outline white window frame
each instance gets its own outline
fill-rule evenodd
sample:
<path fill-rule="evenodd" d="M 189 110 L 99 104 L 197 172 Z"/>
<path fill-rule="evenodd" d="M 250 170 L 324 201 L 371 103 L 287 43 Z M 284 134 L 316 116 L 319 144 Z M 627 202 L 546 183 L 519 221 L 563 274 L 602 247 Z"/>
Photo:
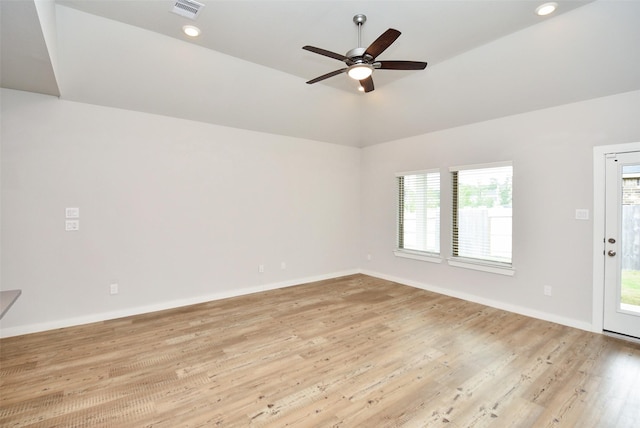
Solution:
<path fill-rule="evenodd" d="M 435 263 L 442 263 L 441 250 L 441 243 L 438 242 L 439 252 L 433 252 L 402 248 L 399 247 L 401 213 L 400 204 L 404 202 L 399 193 L 398 178 L 413 175 L 439 174 L 440 196 L 439 207 L 441 209 L 442 187 L 441 173 L 439 169 L 430 169 L 426 170 L 400 172 L 395 174 L 396 180 L 397 201 L 396 210 L 396 240 L 394 252 L 395 256 L 410 259 Z M 440 210 L 439 216 L 441 219 L 441 212 Z M 438 232 L 441 233 L 441 229 L 439 228 Z"/>
<path fill-rule="evenodd" d="M 457 202 L 453 200 L 457 194 L 454 182 L 452 178 L 451 183 L 451 228 L 450 232 L 451 254 L 447 261 L 450 266 L 476 270 L 503 275 L 512 276 L 516 273 L 513 264 L 513 252 L 511 255 L 511 262 L 507 263 L 473 258 L 462 257 L 454 255 L 454 245 L 453 240 L 455 221 L 453 217 Z M 449 171 L 452 177 L 454 172 L 469 170 L 477 170 L 509 166 L 513 168 L 513 163 L 512 161 L 500 162 L 449 167 Z M 513 169 L 512 170 L 512 201 L 513 199 Z M 513 243 L 513 227 L 512 225 L 511 236 Z"/>

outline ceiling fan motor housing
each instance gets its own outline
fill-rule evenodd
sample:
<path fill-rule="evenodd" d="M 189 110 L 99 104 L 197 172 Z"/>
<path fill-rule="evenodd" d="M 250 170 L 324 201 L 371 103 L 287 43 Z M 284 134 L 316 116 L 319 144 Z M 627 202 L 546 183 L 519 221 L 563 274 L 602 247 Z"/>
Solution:
<path fill-rule="evenodd" d="M 355 63 L 370 63 L 373 59 L 373 57 L 369 55 L 365 55 L 366 48 L 360 47 L 351 50 L 346 53 L 345 56 Z"/>

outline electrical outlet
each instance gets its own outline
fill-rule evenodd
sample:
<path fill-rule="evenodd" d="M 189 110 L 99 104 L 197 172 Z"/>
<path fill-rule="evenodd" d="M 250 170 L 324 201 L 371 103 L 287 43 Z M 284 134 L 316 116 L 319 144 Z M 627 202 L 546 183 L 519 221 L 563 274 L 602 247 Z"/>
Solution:
<path fill-rule="evenodd" d="M 371 261 L 372 259 L 372 258 L 371 254 L 367 254 L 366 259 L 368 260 L 366 261 Z"/>
<path fill-rule="evenodd" d="M 543 292 L 545 296 L 552 296 L 552 287 L 549 285 L 545 285 L 543 289 Z"/>
<path fill-rule="evenodd" d="M 116 283 L 111 283 L 110 286 L 110 294 L 113 295 L 118 294 L 118 284 Z"/>
<path fill-rule="evenodd" d="M 286 262 L 281 262 L 281 268 L 282 270 L 286 269 Z"/>
<path fill-rule="evenodd" d="M 259 273 L 264 273 L 265 270 L 265 266 L 262 264 L 260 264 L 259 267 Z"/>

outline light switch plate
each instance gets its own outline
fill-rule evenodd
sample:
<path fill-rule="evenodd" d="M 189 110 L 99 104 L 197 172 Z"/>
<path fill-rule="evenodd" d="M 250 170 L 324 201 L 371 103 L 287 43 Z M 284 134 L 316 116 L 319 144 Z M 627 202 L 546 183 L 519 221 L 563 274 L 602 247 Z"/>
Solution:
<path fill-rule="evenodd" d="M 576 209 L 575 212 L 575 219 L 580 220 L 589 220 L 589 210 L 587 209 Z"/>
<path fill-rule="evenodd" d="M 68 207 L 66 208 L 65 209 L 65 217 L 68 219 L 79 218 L 79 208 L 77 207 Z"/>
<path fill-rule="evenodd" d="M 65 223 L 65 231 L 78 231 L 79 229 L 79 220 L 66 220 Z"/>

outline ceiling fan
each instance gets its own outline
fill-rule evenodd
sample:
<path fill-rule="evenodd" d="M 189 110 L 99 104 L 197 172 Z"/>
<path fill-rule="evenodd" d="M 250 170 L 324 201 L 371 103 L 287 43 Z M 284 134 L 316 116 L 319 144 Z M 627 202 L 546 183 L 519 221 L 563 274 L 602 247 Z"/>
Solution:
<path fill-rule="evenodd" d="M 354 22 L 358 27 L 358 47 L 351 50 L 343 55 L 309 45 L 303 47 L 303 49 L 312 52 L 342 61 L 347 65 L 347 67 L 336 70 L 305 82 L 309 85 L 346 72 L 352 78 L 359 81 L 363 92 L 370 92 L 374 90 L 374 84 L 371 75 L 375 69 L 400 70 L 422 70 L 426 68 L 427 62 L 407 61 L 376 61 L 376 58 L 384 51 L 400 36 L 401 32 L 395 29 L 390 28 L 377 38 L 369 47 L 365 48 L 361 47 L 361 29 L 367 18 L 364 14 L 358 14 L 353 17 Z"/>

